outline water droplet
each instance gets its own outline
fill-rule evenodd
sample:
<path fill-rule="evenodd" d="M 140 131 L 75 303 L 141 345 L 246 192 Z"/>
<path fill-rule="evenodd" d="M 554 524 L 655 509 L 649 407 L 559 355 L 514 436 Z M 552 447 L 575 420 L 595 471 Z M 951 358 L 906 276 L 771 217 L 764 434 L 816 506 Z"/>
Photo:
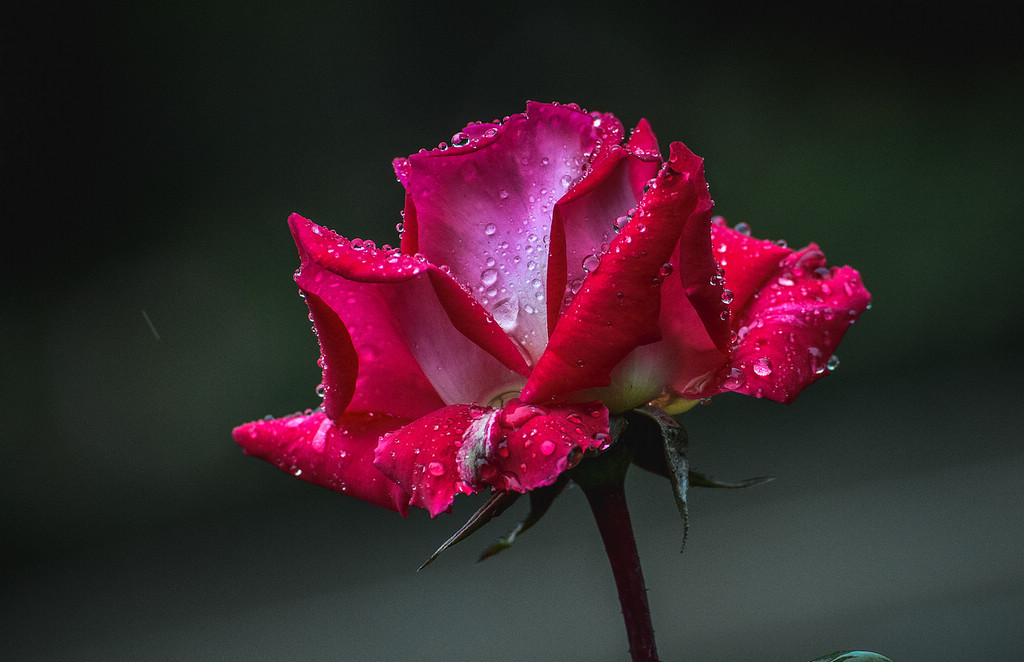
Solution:
<path fill-rule="evenodd" d="M 580 359 L 577 362 L 578 367 L 584 367 L 585 363 L 584 364 L 584 360 Z"/>
<path fill-rule="evenodd" d="M 661 277 L 666 277 L 670 275 L 673 271 L 674 267 L 670 262 L 665 262 L 661 267 L 659 271 Z"/>
<path fill-rule="evenodd" d="M 488 223 L 484 228 L 485 235 L 491 236 L 495 234 L 497 230 L 497 226 L 493 223 Z"/>
<path fill-rule="evenodd" d="M 582 262 L 582 266 L 584 270 L 589 273 L 597 269 L 600 263 L 600 256 L 594 254 L 590 254 L 585 257 Z"/>
<path fill-rule="evenodd" d="M 508 190 L 503 188 L 499 190 L 498 195 L 500 199 L 504 200 L 508 198 L 509 194 Z"/>
<path fill-rule="evenodd" d="M 773 370 L 771 362 L 768 358 L 763 357 L 756 360 L 753 365 L 753 370 L 758 376 L 765 377 L 769 376 Z"/>
<path fill-rule="evenodd" d="M 831 355 L 826 364 L 827 370 L 831 372 L 835 370 L 839 365 L 840 362 L 837 356 L 833 354 Z"/>
<path fill-rule="evenodd" d="M 728 289 L 723 289 L 721 296 L 722 302 L 726 304 L 731 304 L 734 299 L 734 295 L 732 291 Z"/>
<path fill-rule="evenodd" d="M 445 470 L 443 464 L 437 461 L 429 462 L 427 469 L 431 475 L 436 476 L 440 476 L 444 474 Z"/>
<path fill-rule="evenodd" d="M 509 331 L 513 329 L 517 323 L 520 309 L 518 303 L 518 299 L 514 297 L 510 297 L 496 304 L 492 311 L 492 315 L 497 322 L 504 330 Z"/>
<path fill-rule="evenodd" d="M 780 285 L 787 287 L 793 286 L 796 283 L 792 279 L 786 276 L 778 277 L 777 283 Z"/>
<path fill-rule="evenodd" d="M 734 226 L 734 231 L 742 235 L 747 236 L 751 236 L 751 229 L 749 225 L 745 223 L 739 223 Z"/>
<path fill-rule="evenodd" d="M 549 440 L 544 440 L 539 447 L 540 452 L 544 455 L 549 456 L 555 451 L 556 445 L 553 441 Z"/>
<path fill-rule="evenodd" d="M 496 269 L 491 268 L 484 270 L 481 274 L 481 282 L 484 286 L 488 287 L 495 284 L 498 278 L 498 273 Z"/>
<path fill-rule="evenodd" d="M 746 374 L 740 369 L 735 367 L 730 369 L 729 373 L 725 378 L 722 383 L 723 388 L 734 390 L 744 386 L 746 379 Z"/>
<path fill-rule="evenodd" d="M 464 132 L 460 132 L 453 135 L 451 141 L 453 147 L 459 147 L 467 145 L 470 141 L 470 136 Z"/>
<path fill-rule="evenodd" d="M 547 157 L 542 157 L 540 162 L 542 166 L 547 166 L 549 163 L 549 158 Z"/>

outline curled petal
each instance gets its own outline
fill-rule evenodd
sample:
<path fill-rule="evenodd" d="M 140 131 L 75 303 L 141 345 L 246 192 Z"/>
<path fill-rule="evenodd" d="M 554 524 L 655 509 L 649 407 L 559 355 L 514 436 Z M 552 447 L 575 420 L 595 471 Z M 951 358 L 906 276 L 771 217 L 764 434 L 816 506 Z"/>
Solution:
<path fill-rule="evenodd" d="M 626 224 L 627 214 L 635 208 L 643 195 L 645 185 L 657 175 L 661 159 L 637 156 L 628 149 L 614 147 L 606 157 L 594 166 L 590 174 L 574 186 L 557 204 L 553 221 L 550 262 L 565 266 L 564 280 L 549 279 L 548 295 L 559 311 L 565 309 L 589 272 L 594 269 L 615 238 L 619 228 Z M 557 320 L 551 319 L 548 324 L 553 328 Z"/>
<path fill-rule="evenodd" d="M 334 422 L 322 410 L 276 419 L 255 421 L 233 429 L 233 438 L 248 454 L 270 462 L 279 468 L 304 480 L 404 514 L 408 512 L 409 499 L 403 489 L 380 473 L 373 464 L 373 453 L 380 436 L 406 424 L 408 420 L 388 415 L 363 412 L 347 414 Z"/>
<path fill-rule="evenodd" d="M 332 379 L 357 379 L 349 408 L 399 412 L 413 419 L 446 403 L 485 401 L 492 392 L 522 381 L 529 368 L 519 350 L 488 313 L 445 272 L 421 259 L 374 247 L 370 242 L 350 241 L 295 215 L 290 221 L 303 263 L 295 278 L 300 287 L 327 305 L 314 304 L 314 320 L 330 318 L 322 309 L 332 311 L 346 328 L 358 359 L 358 377 L 347 371 L 330 371 L 331 357 L 325 352 L 325 388 L 334 387 Z M 346 344 L 338 331 L 326 346 Z M 353 387 L 338 385 L 337 389 L 342 392 Z M 320 332 L 322 347 L 327 334 Z M 453 354 L 461 359 L 452 363 Z"/>
<path fill-rule="evenodd" d="M 688 223 L 700 217 L 699 205 L 707 186 L 689 170 L 693 165 L 690 152 L 679 143 L 673 143 L 671 158 L 643 197 L 631 221 L 622 229 L 596 267 L 584 280 L 579 292 L 558 322 L 545 353 L 532 372 L 522 394 L 523 401 L 538 403 L 578 390 L 609 385 L 613 368 L 636 347 L 661 339 L 659 321 L 662 281 L 672 270 L 666 268 Z M 710 252 L 710 240 L 705 248 Z"/>
<path fill-rule="evenodd" d="M 735 322 L 737 329 L 737 345 L 721 381 L 725 389 L 787 403 L 792 402 L 803 388 L 828 373 L 834 365 L 830 360 L 843 335 L 869 305 L 870 297 L 857 271 L 849 267 L 826 267 L 824 254 L 813 244 L 803 249 L 789 254 L 760 288 Z"/>
<path fill-rule="evenodd" d="M 507 404 L 498 417 L 501 428 L 500 440 L 488 455 L 487 463 L 481 467 L 480 478 L 496 489 L 525 492 L 554 483 L 559 475 L 579 462 L 587 450 L 605 448 L 611 439 L 608 432 L 609 412 L 601 402 L 543 407 L 530 406 L 515 399 Z"/>
<path fill-rule="evenodd" d="M 477 488 L 465 479 L 473 477 L 465 468 L 473 461 L 468 458 L 471 448 L 482 448 L 488 445 L 493 434 L 491 410 L 471 405 L 451 405 L 430 413 L 403 427 L 383 436 L 376 448 L 374 463 L 381 473 L 402 487 L 409 494 L 409 504 L 427 509 L 432 518 L 448 509 L 457 493 L 473 493 Z"/>

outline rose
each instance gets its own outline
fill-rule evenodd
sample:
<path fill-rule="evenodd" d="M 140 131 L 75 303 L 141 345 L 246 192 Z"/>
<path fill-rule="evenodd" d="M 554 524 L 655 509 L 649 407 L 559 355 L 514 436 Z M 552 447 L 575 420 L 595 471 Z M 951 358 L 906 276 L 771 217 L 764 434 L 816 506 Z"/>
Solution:
<path fill-rule="evenodd" d="M 302 261 L 295 278 L 305 298 L 321 348 L 323 406 L 280 419 L 256 421 L 234 429 L 234 438 L 247 451 L 307 480 L 406 514 L 409 504 L 427 509 L 433 517 L 449 508 L 456 494 L 485 490 L 526 492 L 552 483 L 586 453 L 599 453 L 609 445 L 609 416 L 650 403 L 677 414 L 702 399 L 727 390 L 789 402 L 808 384 L 828 372 L 831 354 L 847 328 L 867 306 L 870 297 L 853 268 L 826 268 L 823 254 L 813 245 L 799 251 L 754 239 L 712 217 L 702 160 L 676 141 L 663 162 L 652 129 L 643 119 L 628 137 L 617 118 L 567 105 L 530 103 L 525 112 L 491 124 L 471 124 L 440 148 L 395 160 L 395 172 L 407 191 L 401 249 L 343 238 L 299 216 L 288 221 Z"/>

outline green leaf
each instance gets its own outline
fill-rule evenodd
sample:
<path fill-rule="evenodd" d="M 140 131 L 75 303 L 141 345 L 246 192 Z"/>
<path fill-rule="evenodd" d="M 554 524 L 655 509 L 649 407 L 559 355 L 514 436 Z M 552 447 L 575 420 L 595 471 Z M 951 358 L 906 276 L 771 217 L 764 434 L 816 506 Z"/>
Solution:
<path fill-rule="evenodd" d="M 511 532 L 483 551 L 478 561 L 482 561 L 503 551 L 512 545 L 518 536 L 530 528 L 539 521 L 562 491 L 568 482 L 567 474 L 563 474 L 551 485 L 535 489 L 529 492 L 530 508 L 526 518 L 520 522 Z"/>
<path fill-rule="evenodd" d="M 683 526 L 683 538 L 681 550 L 685 547 L 689 526 L 688 522 L 687 495 L 690 473 L 687 455 L 688 445 L 688 437 L 684 428 L 672 417 L 659 408 L 646 406 L 635 409 L 634 413 L 644 416 L 657 425 L 660 434 L 668 476 L 672 485 L 677 507 L 681 517 Z"/>
<path fill-rule="evenodd" d="M 813 660 L 812 662 L 893 662 L 888 658 L 880 654 L 864 651 L 848 651 L 846 652 L 838 651 Z"/>
<path fill-rule="evenodd" d="M 465 524 L 432 554 L 417 570 L 421 570 L 438 558 L 440 554 L 453 545 L 467 538 L 486 524 L 492 519 L 503 512 L 522 495 L 516 492 L 494 492 L 487 502 L 476 511 Z"/>

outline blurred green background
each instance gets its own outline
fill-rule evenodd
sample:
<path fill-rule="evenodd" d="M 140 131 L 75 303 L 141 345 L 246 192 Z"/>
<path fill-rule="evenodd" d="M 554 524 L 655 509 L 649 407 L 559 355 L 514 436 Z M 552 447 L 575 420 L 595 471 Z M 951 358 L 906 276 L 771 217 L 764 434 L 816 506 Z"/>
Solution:
<path fill-rule="evenodd" d="M 876 298 L 839 348 L 840 368 L 788 407 L 727 395 L 684 415 L 696 467 L 721 478 L 776 475 L 776 482 L 745 492 L 695 491 L 686 553 L 668 483 L 635 470 L 628 485 L 663 660 L 807 660 L 839 648 L 877 650 L 896 660 L 1015 659 L 1024 644 L 1024 520 L 1021 375 L 1024 110 L 1019 24 L 981 2 L 947 15 L 931 5 L 751 6 L 716 3 L 351 4 L 302 0 L 295 2 L 88 3 L 61 9 L 0 9 L 3 254 L 0 326 L 0 555 L 0 657 L 6 660 L 477 660 L 626 660 L 626 642 L 609 570 L 583 497 L 572 490 L 511 551 L 478 565 L 475 556 L 525 513 L 514 510 L 419 574 L 414 570 L 481 502 L 461 497 L 451 516 L 396 515 L 301 482 L 241 453 L 229 436 L 234 424 L 316 405 L 317 345 L 291 277 L 298 261 L 284 220 L 295 211 L 345 234 L 394 243 L 404 197 L 389 161 L 449 138 L 466 123 L 521 111 L 527 99 L 569 102 L 617 114 L 628 127 L 646 116 L 663 144 L 680 139 L 704 158 L 717 213 L 792 246 L 818 241 L 834 264 L 856 265 Z"/>

